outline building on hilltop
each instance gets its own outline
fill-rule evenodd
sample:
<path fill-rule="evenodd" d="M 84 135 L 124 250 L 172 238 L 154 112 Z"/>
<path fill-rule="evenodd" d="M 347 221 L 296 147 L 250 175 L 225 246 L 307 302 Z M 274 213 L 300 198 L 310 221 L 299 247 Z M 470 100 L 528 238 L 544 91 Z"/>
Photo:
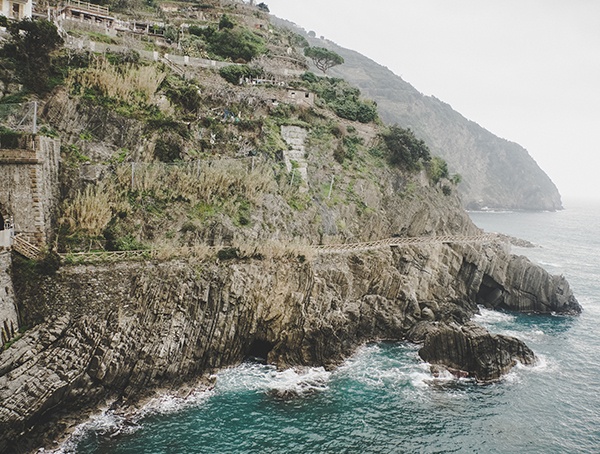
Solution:
<path fill-rule="evenodd" d="M 32 17 L 33 8 L 33 4 L 32 0 L 0 0 L 1 6 L 0 11 L 0 15 L 19 21 L 28 18 Z"/>

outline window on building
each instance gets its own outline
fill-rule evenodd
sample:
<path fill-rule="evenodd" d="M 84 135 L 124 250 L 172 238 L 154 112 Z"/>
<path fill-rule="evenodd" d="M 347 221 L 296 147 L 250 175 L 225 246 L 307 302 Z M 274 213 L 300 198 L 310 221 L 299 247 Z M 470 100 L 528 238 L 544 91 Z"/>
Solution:
<path fill-rule="evenodd" d="M 13 3 L 12 6 L 12 15 L 14 19 L 20 19 L 20 4 L 16 3 Z"/>

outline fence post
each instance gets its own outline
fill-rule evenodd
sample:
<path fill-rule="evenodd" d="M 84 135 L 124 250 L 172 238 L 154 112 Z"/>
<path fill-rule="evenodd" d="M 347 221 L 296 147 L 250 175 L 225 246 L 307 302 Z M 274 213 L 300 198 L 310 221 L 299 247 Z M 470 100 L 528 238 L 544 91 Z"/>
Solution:
<path fill-rule="evenodd" d="M 334 182 L 334 175 L 332 175 L 332 177 L 329 190 L 327 198 L 330 199 L 332 191 L 333 184 Z"/>
<path fill-rule="evenodd" d="M 33 134 L 36 134 L 37 132 L 37 101 L 34 101 L 33 104 L 34 109 L 33 110 L 33 125 L 32 130 Z"/>

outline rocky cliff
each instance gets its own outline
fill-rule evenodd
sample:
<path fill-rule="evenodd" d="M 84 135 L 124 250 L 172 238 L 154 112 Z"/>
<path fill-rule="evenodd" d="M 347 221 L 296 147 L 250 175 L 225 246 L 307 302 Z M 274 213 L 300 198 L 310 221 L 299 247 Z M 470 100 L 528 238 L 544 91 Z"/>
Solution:
<path fill-rule="evenodd" d="M 289 27 L 305 35 L 311 45 L 329 48 L 342 56 L 346 62 L 329 70 L 328 75 L 345 79 L 359 88 L 365 96 L 376 101 L 381 118 L 387 123 L 410 128 L 427 143 L 433 154 L 443 157 L 448 163 L 450 170 L 463 176 L 463 181 L 459 188 L 464 206 L 468 209 L 478 210 L 482 208 L 520 210 L 555 210 L 562 209 L 561 197 L 555 185 L 524 148 L 517 144 L 496 136 L 476 123 L 467 119 L 447 104 L 432 96 L 426 96 L 388 69 L 359 53 L 342 47 L 330 41 L 312 38 L 291 23 L 275 19 L 276 23 Z"/>
<path fill-rule="evenodd" d="M 123 407 L 156 390 L 192 384 L 214 370 L 238 363 L 248 357 L 261 357 L 281 367 L 304 365 L 336 366 L 362 343 L 384 339 L 424 341 L 427 351 L 444 335 L 438 328 L 465 323 L 477 309 L 477 304 L 501 304 L 504 308 L 537 311 L 576 312 L 580 309 L 564 279 L 554 279 L 525 259 L 511 259 L 504 245 L 434 245 L 393 247 L 386 250 L 347 254 L 319 255 L 312 260 L 174 261 L 62 267 L 55 276 L 32 275 L 17 267 L 17 292 L 27 324 L 37 324 L 0 357 L 0 452 L 24 452 L 60 435 L 68 426 L 69 416 L 75 420 L 102 402 L 118 402 Z M 424 355 L 431 362 L 459 368 L 481 380 L 494 379 L 520 359 L 527 364 L 535 357 L 512 355 L 528 351 L 518 340 L 510 339 L 510 349 L 497 342 L 478 353 L 507 358 L 491 371 L 474 364 L 473 350 L 463 348 L 453 355 Z"/>

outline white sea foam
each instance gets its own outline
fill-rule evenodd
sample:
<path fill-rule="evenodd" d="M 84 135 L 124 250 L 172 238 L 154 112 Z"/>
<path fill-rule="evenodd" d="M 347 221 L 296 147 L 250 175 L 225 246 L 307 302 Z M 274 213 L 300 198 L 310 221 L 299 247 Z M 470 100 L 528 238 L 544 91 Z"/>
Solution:
<path fill-rule="evenodd" d="M 299 395 L 326 390 L 331 374 L 322 367 L 301 367 L 279 371 L 273 366 L 249 363 L 218 372 L 215 392 L 221 393 L 247 390 L 260 391 L 288 391 Z"/>
<path fill-rule="evenodd" d="M 422 362 L 410 361 L 411 357 L 416 356 L 416 350 L 409 349 L 396 355 L 385 355 L 381 347 L 375 344 L 371 344 L 362 347 L 352 356 L 346 360 L 342 366 L 336 371 L 336 375 L 340 377 L 346 377 L 358 382 L 368 387 L 379 388 L 383 387 L 392 389 L 412 381 L 411 376 L 420 372 L 419 368 Z"/>
<path fill-rule="evenodd" d="M 485 308 L 486 307 L 479 306 L 480 313 L 473 316 L 473 320 L 482 325 L 490 326 L 499 324 L 504 323 L 508 323 L 513 322 L 516 318 L 516 316 L 506 313 L 498 311 Z"/>
<path fill-rule="evenodd" d="M 132 420 L 128 419 L 123 416 L 116 414 L 111 410 L 106 409 L 91 417 L 85 422 L 78 425 L 66 441 L 58 448 L 54 450 L 41 450 L 41 452 L 52 454 L 73 454 L 77 452 L 77 446 L 89 433 L 93 433 L 110 438 L 125 434 L 129 434 L 133 433 L 140 428 L 140 425 Z"/>
<path fill-rule="evenodd" d="M 214 390 L 207 390 L 203 388 L 193 389 L 193 391 L 185 396 L 176 395 L 168 393 L 159 396 L 148 401 L 133 417 L 136 422 L 148 416 L 156 414 L 169 414 L 176 413 L 184 409 L 192 407 L 197 407 L 207 400 L 210 396 L 214 394 Z"/>

